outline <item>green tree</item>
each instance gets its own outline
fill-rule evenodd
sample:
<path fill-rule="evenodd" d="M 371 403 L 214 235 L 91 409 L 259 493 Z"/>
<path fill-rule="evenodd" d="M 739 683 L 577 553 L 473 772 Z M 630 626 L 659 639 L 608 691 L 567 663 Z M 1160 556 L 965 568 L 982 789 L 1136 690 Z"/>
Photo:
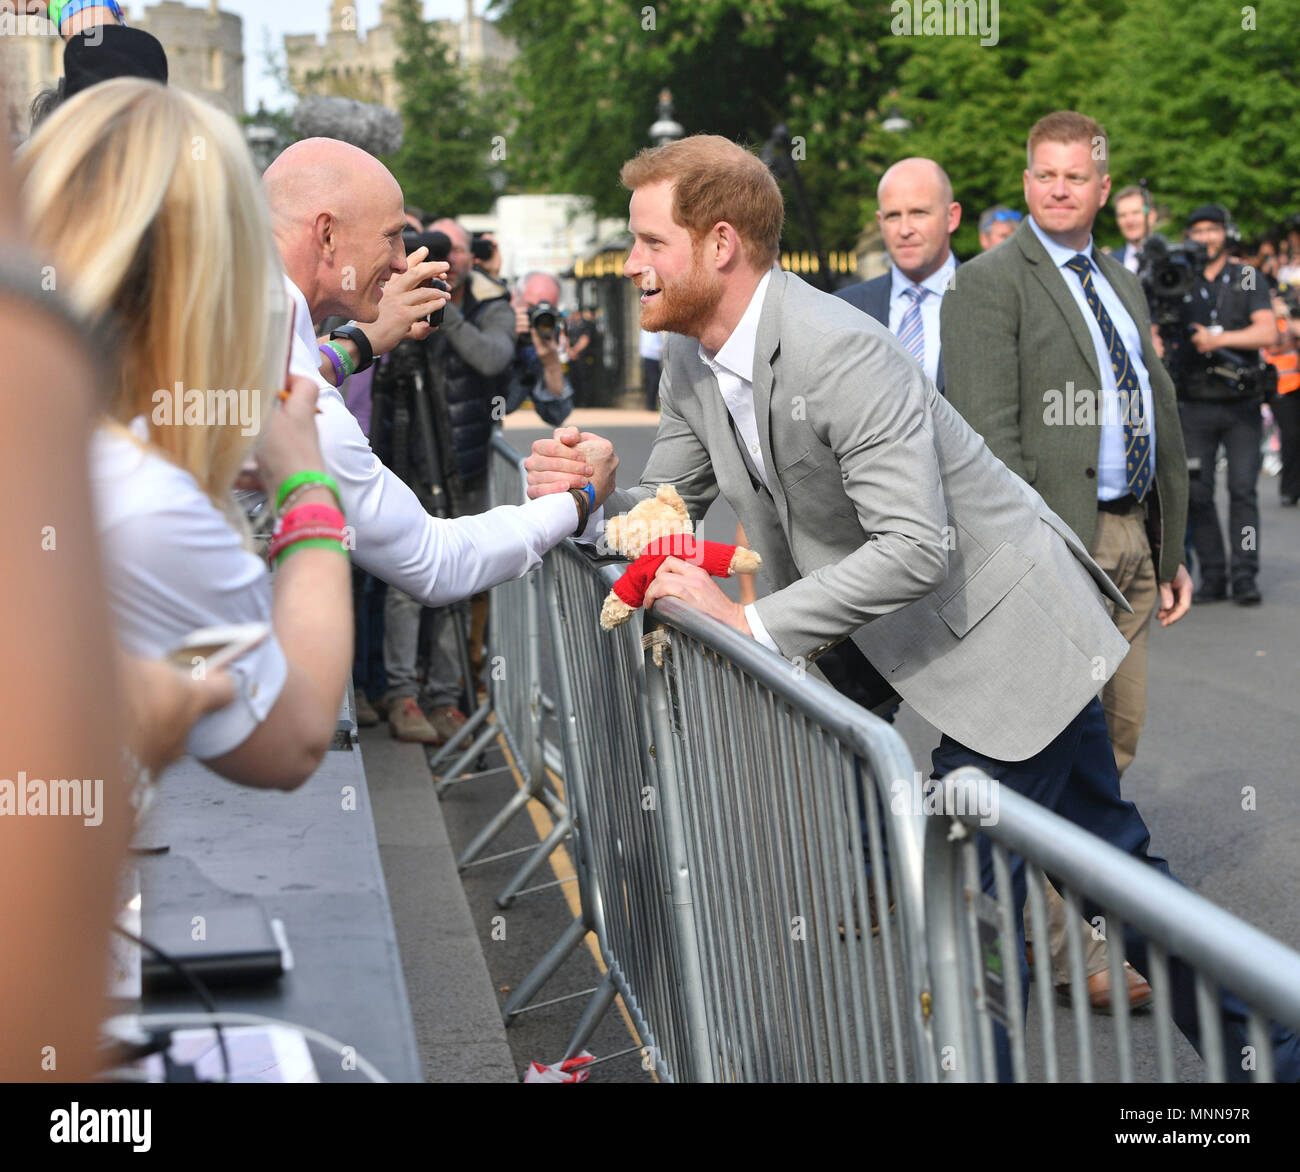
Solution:
<path fill-rule="evenodd" d="M 627 195 L 617 180 L 621 164 L 646 145 L 660 89 L 672 90 L 676 117 L 688 133 L 715 132 L 756 147 L 767 141 L 777 123 L 784 122 L 795 142 L 800 173 L 825 249 L 850 248 L 860 232 L 863 198 L 888 160 L 883 144 L 871 145 L 870 131 L 893 69 L 911 50 L 905 39 L 889 35 L 890 6 L 882 0 L 665 0 L 652 4 L 617 4 L 602 0 L 495 0 L 502 30 L 520 45 L 513 80 L 510 181 L 522 189 L 572 192 L 591 196 L 600 215 L 626 215 Z M 786 234 L 787 247 L 809 248 L 808 236 L 791 203 Z"/>
<path fill-rule="evenodd" d="M 1288 114 L 1298 100 L 1294 46 L 1300 42 L 1300 7 L 1276 2 L 1258 5 L 1260 28 L 1248 28 L 1247 8 L 1220 0 L 1039 0 L 1033 5 L 1001 5 L 997 46 L 983 47 L 972 37 L 924 37 L 899 70 L 896 106 L 915 126 L 896 140 L 896 151 L 936 158 L 947 169 L 966 214 L 954 246 L 964 256 L 978 251 L 975 223 L 980 209 L 999 202 L 1023 209 L 1024 144 L 1031 124 L 1053 109 L 1076 109 L 1099 120 L 1109 133 L 1111 181 L 1116 188 L 1146 177 L 1157 199 L 1174 213 L 1176 227 L 1191 207 L 1213 197 L 1231 206 L 1247 234 L 1259 230 L 1293 199 L 1294 176 L 1300 167 L 1300 141 L 1290 129 Z M 1120 242 L 1112 217 L 1103 210 L 1096 229 L 1102 242 Z"/>
<path fill-rule="evenodd" d="M 400 54 L 393 72 L 402 95 L 400 106 L 404 125 L 403 147 L 385 161 L 402 186 L 406 202 L 420 205 L 432 213 L 456 214 L 487 211 L 494 197 L 491 176 L 494 131 L 482 111 L 482 104 L 429 24 L 424 21 L 419 0 L 399 0 L 398 10 L 401 22 Z"/>
<path fill-rule="evenodd" d="M 1300 104 L 1300 6 L 1287 0 L 1269 0 L 1249 7 L 1217 0 L 1152 0 L 1129 11 L 1113 28 L 1114 45 L 1134 54 L 1138 69 L 1109 71 L 1097 94 L 1099 115 L 1110 133 L 1112 173 L 1118 185 L 1146 176 L 1158 201 L 1170 208 L 1175 232 L 1181 230 L 1187 213 L 1203 202 L 1218 201 L 1229 207 L 1246 238 L 1261 233 L 1286 212 L 1297 210 L 1296 177 L 1300 170 L 1300 137 L 1294 132 L 1293 113 Z"/>

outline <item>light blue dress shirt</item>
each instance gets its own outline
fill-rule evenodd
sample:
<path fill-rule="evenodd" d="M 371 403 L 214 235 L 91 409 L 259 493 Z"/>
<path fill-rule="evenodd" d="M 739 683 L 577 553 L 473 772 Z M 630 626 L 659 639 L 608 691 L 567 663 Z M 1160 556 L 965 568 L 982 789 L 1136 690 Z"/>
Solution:
<path fill-rule="evenodd" d="M 956 269 L 956 258 L 950 251 L 945 263 L 919 284 L 931 292 L 921 303 L 924 355 L 923 367 L 930 380 L 936 382 L 940 357 L 940 318 L 941 302 Z M 897 338 L 903 316 L 911 306 L 913 300 L 905 293 L 914 283 L 895 266 L 891 271 L 891 287 L 889 307 L 889 329 Z"/>
<path fill-rule="evenodd" d="M 1077 305 L 1091 337 L 1101 377 L 1102 406 L 1101 437 L 1097 474 L 1098 500 L 1111 500 L 1130 494 L 1126 465 L 1126 444 L 1124 434 L 1124 417 L 1118 393 L 1117 382 L 1099 322 L 1087 302 L 1080 276 L 1065 266 L 1077 253 L 1049 237 L 1031 216 L 1030 226 L 1058 268 Z M 1093 242 L 1090 235 L 1084 254 L 1091 262 L 1092 282 L 1124 345 L 1141 389 L 1145 417 L 1149 430 L 1151 470 L 1153 482 L 1156 456 L 1156 439 L 1150 377 L 1143 360 L 1142 339 L 1136 324 L 1093 258 Z M 1079 401 L 1067 399 L 1067 410 Z"/>

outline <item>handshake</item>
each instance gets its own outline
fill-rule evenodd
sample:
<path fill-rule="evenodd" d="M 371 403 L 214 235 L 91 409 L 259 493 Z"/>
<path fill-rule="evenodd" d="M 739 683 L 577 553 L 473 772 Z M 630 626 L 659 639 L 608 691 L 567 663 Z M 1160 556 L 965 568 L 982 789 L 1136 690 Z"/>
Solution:
<path fill-rule="evenodd" d="M 615 487 L 615 475 L 619 462 L 610 441 L 591 433 L 581 432 L 574 426 L 555 429 L 553 438 L 536 441 L 524 465 L 527 472 L 527 494 L 530 499 L 591 484 L 595 492 L 595 508 L 599 508 Z"/>

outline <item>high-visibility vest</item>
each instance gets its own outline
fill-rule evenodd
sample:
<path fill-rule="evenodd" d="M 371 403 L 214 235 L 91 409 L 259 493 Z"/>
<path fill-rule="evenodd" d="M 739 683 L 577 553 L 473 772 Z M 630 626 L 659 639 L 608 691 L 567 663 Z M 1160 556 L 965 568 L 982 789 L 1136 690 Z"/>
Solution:
<path fill-rule="evenodd" d="M 1300 353 L 1295 348 L 1276 354 L 1265 351 L 1264 358 L 1278 370 L 1278 394 L 1293 393 L 1300 388 Z M 1288 328 L 1284 318 L 1279 323 L 1279 330 L 1284 332 Z"/>

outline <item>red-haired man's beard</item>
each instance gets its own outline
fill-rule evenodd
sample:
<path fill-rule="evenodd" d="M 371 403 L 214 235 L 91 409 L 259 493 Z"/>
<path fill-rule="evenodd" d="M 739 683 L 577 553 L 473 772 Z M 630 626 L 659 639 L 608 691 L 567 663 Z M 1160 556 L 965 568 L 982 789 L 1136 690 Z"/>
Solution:
<path fill-rule="evenodd" d="M 666 284 L 652 269 L 635 280 L 642 293 L 640 321 L 642 329 L 651 332 L 664 331 L 698 337 L 710 320 L 723 295 L 724 283 L 719 276 L 708 271 L 702 262 L 702 248 L 693 253 L 691 270 L 687 276 Z"/>

